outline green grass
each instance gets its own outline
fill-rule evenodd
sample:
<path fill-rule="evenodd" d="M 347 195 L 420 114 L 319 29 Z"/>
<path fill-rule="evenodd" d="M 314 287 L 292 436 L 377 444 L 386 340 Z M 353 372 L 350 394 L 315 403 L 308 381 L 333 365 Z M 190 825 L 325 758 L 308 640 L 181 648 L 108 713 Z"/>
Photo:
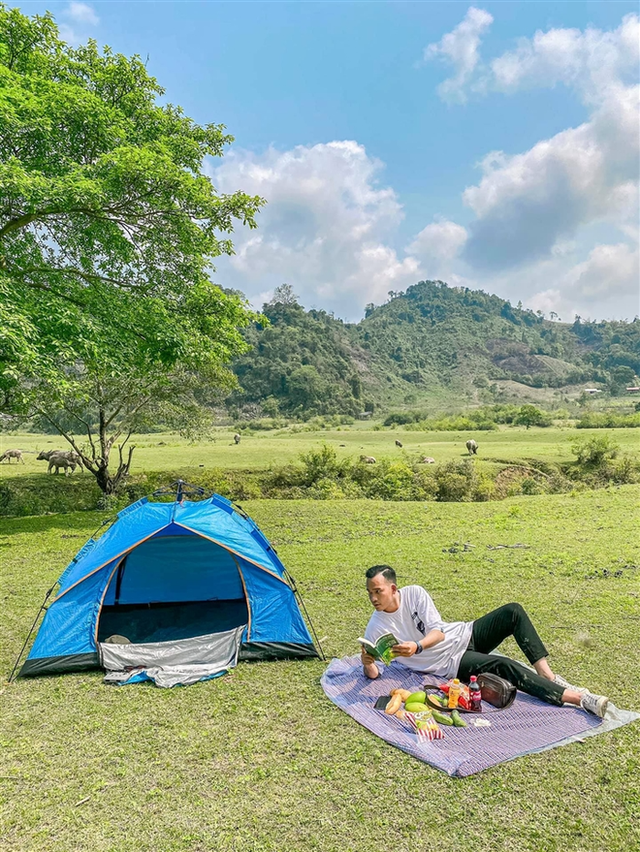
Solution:
<path fill-rule="evenodd" d="M 403 458 L 403 454 L 432 456 L 438 462 L 467 457 L 465 442 L 470 437 L 475 437 L 479 444 L 479 459 L 515 460 L 534 457 L 549 462 L 571 461 L 575 458 L 571 452 L 571 441 L 578 439 L 582 440 L 594 435 L 611 434 L 624 452 L 638 452 L 640 448 L 640 430 L 628 429 L 613 430 L 591 429 L 509 427 L 496 432 L 477 432 L 473 434 L 450 432 L 418 432 L 399 429 L 373 431 L 368 424 L 316 432 L 295 432 L 284 430 L 243 436 L 240 445 L 233 444 L 232 431 L 217 431 L 214 440 L 191 443 L 175 434 L 158 434 L 137 436 L 132 472 L 197 468 L 200 466 L 228 469 L 255 469 L 295 462 L 300 454 L 325 442 L 336 448 L 339 457 L 371 455 L 377 458 Z M 1 463 L 0 478 L 46 471 L 47 463 L 35 459 L 41 449 L 64 447 L 64 442 L 54 436 L 0 433 L 0 455 L 5 449 L 17 447 L 27 451 L 24 465 Z M 403 444 L 402 450 L 394 445 L 396 438 Z"/>
<path fill-rule="evenodd" d="M 640 750 L 637 724 L 568 747 L 518 759 L 467 779 L 452 779 L 390 747 L 351 720 L 324 697 L 318 681 L 326 664 L 313 661 L 239 665 L 227 678 L 170 691 L 147 686 L 105 687 L 99 672 L 19 681 L 0 686 L 0 848 L 4 851 L 201 852 L 205 850 L 363 852 L 430 848 L 541 852 L 634 850 L 640 847 Z M 466 620 L 513 599 L 525 604 L 551 650 L 551 662 L 566 676 L 611 695 L 621 707 L 637 707 L 640 684 L 637 656 L 640 615 L 638 508 L 638 485 L 593 492 L 514 499 L 488 504 L 404 504 L 367 501 L 259 501 L 243 504 L 269 536 L 298 582 L 329 656 L 352 653 L 370 612 L 361 577 L 366 566 L 388 560 L 398 569 L 402 584 L 418 582 L 430 589 L 445 618 Z M 89 512 L 0 521 L 0 602 L 0 668 L 7 674 L 45 592 L 103 515 Z M 489 550 L 488 544 L 528 544 L 528 549 Z M 466 553 L 446 552 L 455 542 L 475 545 Z"/>

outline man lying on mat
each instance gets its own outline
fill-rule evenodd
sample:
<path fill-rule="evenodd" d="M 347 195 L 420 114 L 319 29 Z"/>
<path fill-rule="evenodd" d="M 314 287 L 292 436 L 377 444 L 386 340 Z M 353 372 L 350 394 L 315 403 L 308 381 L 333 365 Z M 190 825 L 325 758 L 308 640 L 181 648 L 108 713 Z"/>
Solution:
<path fill-rule="evenodd" d="M 368 623 L 364 638 L 373 643 L 384 633 L 389 632 L 402 641 L 392 648 L 400 663 L 415 671 L 426 672 L 446 678 L 456 677 L 467 683 L 471 675 L 490 672 L 503 677 L 522 691 L 554 705 L 570 704 L 603 718 L 609 699 L 574 686 L 552 671 L 547 661 L 548 653 L 529 617 L 519 603 L 507 604 L 471 622 L 444 622 L 429 595 L 421 586 L 412 585 L 399 589 L 395 572 L 389 565 L 376 565 L 366 571 L 368 596 L 375 610 Z M 536 672 L 507 657 L 491 653 L 508 636 L 513 637 Z M 362 660 L 365 676 L 374 679 L 380 674 L 373 658 L 362 648 Z"/>

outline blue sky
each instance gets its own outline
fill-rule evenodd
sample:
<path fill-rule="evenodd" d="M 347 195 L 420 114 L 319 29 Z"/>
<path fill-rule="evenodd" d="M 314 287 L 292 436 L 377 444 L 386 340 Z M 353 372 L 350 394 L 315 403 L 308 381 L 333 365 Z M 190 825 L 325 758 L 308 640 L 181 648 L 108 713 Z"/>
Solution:
<path fill-rule="evenodd" d="M 401 290 L 423 278 L 440 278 L 452 284 L 484 289 L 571 320 L 575 313 L 595 318 L 632 317 L 638 313 L 638 35 L 637 2 L 374 3 L 370 2 L 49 2 L 20 3 L 27 14 L 52 10 L 67 40 L 78 42 L 92 37 L 118 51 L 143 56 L 171 100 L 200 122 L 223 122 L 237 140 L 225 159 L 206 166 L 221 192 L 241 188 L 268 198 L 256 233 L 236 232 L 237 257 L 217 261 L 216 281 L 242 290 L 258 306 L 283 281 L 291 283 L 305 305 L 329 309 L 348 320 L 358 320 L 366 303 L 385 301 L 388 290 Z"/>

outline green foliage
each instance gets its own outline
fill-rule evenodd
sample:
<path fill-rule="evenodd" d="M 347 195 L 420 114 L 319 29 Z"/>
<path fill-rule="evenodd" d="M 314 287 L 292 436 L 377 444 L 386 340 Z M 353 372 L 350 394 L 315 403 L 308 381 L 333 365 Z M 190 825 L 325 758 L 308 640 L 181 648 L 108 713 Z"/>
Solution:
<path fill-rule="evenodd" d="M 115 478 L 108 471 L 109 454 L 120 437 L 122 447 L 129 431 L 151 419 L 171 425 L 181 422 L 195 428 L 213 389 L 234 384 L 224 364 L 247 347 L 239 330 L 256 317 L 238 295 L 225 293 L 211 282 L 207 273 L 215 256 L 232 253 L 231 233 L 236 220 L 253 227 L 261 199 L 244 194 L 218 195 L 202 167 L 206 156 L 220 157 L 231 140 L 221 125 L 198 126 L 176 106 L 159 102 L 165 93 L 138 56 L 127 58 L 92 42 L 74 49 L 60 40 L 51 14 L 30 18 L 0 3 L 0 328 L 0 389 L 2 409 L 46 419 L 71 442 L 103 490 L 112 491 L 128 473 L 131 456 L 122 458 Z"/>
<path fill-rule="evenodd" d="M 617 393 L 640 363 L 640 321 L 566 324 L 548 321 L 531 311 L 515 308 L 497 296 L 426 280 L 401 293 L 394 293 L 387 305 L 367 307 L 363 321 L 351 326 L 322 311 L 304 311 L 290 290 L 263 308 L 272 325 L 255 325 L 245 336 L 253 349 L 233 364 L 243 390 L 231 396 L 229 405 L 259 403 L 266 398 L 277 399 L 280 411 L 300 417 L 318 413 L 345 412 L 353 414 L 370 409 L 364 401 L 388 408 L 390 399 L 412 406 L 418 403 L 413 419 L 403 419 L 404 412 L 394 411 L 392 425 L 433 419 L 420 400 L 476 401 L 493 402 L 499 390 L 495 380 L 511 380 L 537 388 L 563 387 L 585 381 L 602 383 Z M 308 371 L 310 388 L 301 387 L 297 371 L 307 365 L 316 371 Z M 515 414 L 497 411 L 486 420 L 513 422 Z"/>
<path fill-rule="evenodd" d="M 547 427 L 551 425 L 552 421 L 550 415 L 531 404 L 526 404 L 521 406 L 514 421 L 518 425 L 524 425 L 527 429 L 532 426 Z"/>
<path fill-rule="evenodd" d="M 576 428 L 580 429 L 593 428 L 631 428 L 640 427 L 640 409 L 632 414 L 617 414 L 614 412 L 586 412 L 576 424 Z"/>
<path fill-rule="evenodd" d="M 587 439 L 576 439 L 572 444 L 572 452 L 577 458 L 578 463 L 582 465 L 599 466 L 615 458 L 620 450 L 619 445 L 608 435 L 601 436 L 593 436 Z"/>

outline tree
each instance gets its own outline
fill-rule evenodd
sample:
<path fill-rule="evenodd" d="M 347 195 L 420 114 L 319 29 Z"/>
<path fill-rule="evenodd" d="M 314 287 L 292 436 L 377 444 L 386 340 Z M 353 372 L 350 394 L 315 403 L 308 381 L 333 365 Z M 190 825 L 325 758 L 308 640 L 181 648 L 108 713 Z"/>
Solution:
<path fill-rule="evenodd" d="M 220 196 L 202 170 L 205 156 L 220 156 L 232 139 L 221 125 L 197 125 L 176 106 L 156 102 L 165 93 L 137 56 L 126 58 L 91 42 L 75 49 L 61 41 L 52 15 L 28 17 L 0 3 L 0 405 L 5 412 L 41 417 L 53 424 L 77 451 L 105 493 L 113 492 L 130 470 L 132 447 L 123 455 L 129 436 L 145 417 L 160 416 L 192 427 L 214 387 L 233 384 L 225 363 L 247 348 L 239 330 L 256 318 L 242 297 L 221 291 L 209 278 L 214 257 L 234 251 L 229 237 L 236 219 L 252 228 L 262 200 L 241 192 Z M 109 472 L 110 452 L 117 444 L 120 454 L 116 474 Z"/>
<path fill-rule="evenodd" d="M 273 296 L 268 305 L 274 305 L 278 304 L 291 305 L 298 305 L 298 297 L 294 292 L 292 286 L 286 283 L 284 283 L 275 288 Z"/>
<path fill-rule="evenodd" d="M 552 423 L 549 415 L 532 404 L 523 404 L 520 408 L 515 418 L 515 423 L 519 425 L 524 425 L 528 429 L 532 426 L 548 426 Z"/>

